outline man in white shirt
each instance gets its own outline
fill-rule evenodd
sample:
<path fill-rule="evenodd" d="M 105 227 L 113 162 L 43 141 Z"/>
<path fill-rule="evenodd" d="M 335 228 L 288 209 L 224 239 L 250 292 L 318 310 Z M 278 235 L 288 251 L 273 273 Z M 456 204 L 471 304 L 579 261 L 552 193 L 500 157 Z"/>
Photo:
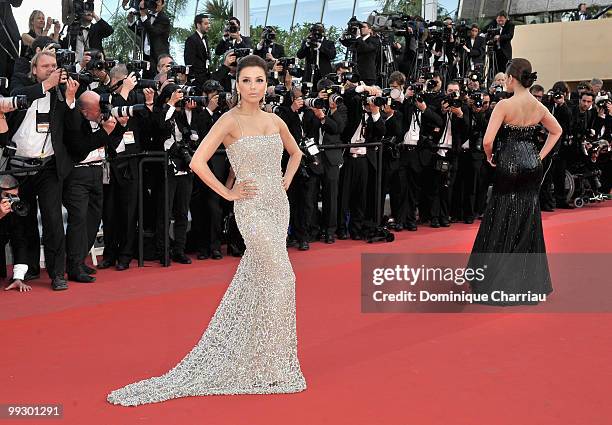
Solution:
<path fill-rule="evenodd" d="M 129 28 L 137 34 L 142 36 L 143 59 L 153 64 L 157 63 L 158 57 L 164 53 L 169 53 L 170 21 L 163 11 L 165 4 L 165 0 L 157 0 L 157 6 L 155 10 L 149 10 L 145 8 L 144 0 L 140 2 L 139 16 L 136 20 L 133 14 L 128 14 L 128 20 Z M 144 72 L 144 78 L 153 78 L 153 71 L 151 70 Z M 127 4 L 127 0 L 124 0 L 124 4 Z"/>
<path fill-rule="evenodd" d="M 55 54 L 48 51 L 41 51 L 32 58 L 31 73 L 34 80 L 24 85 L 16 85 L 12 91 L 12 95 L 26 95 L 31 105 L 29 109 L 12 112 L 8 118 L 9 130 L 8 136 L 9 146 L 14 146 L 15 152 L 8 165 L 12 169 L 30 168 L 35 165 L 46 167 L 27 176 L 19 176 L 21 197 L 30 205 L 35 205 L 38 199 L 42 220 L 46 267 L 54 290 L 64 290 L 68 288 L 64 278 L 65 264 L 65 239 L 61 209 L 62 189 L 62 181 L 69 173 L 73 165 L 64 142 L 64 127 L 66 116 L 69 115 L 67 104 L 74 104 L 77 85 L 66 79 L 65 71 L 57 68 Z M 29 214 L 24 217 L 19 217 L 23 222 L 26 233 L 29 273 L 32 279 L 38 276 L 40 268 L 40 238 L 38 231 L 37 212 L 36 208 L 31 208 Z M 56 88 L 61 83 L 66 83 L 65 102 L 59 100 Z"/>

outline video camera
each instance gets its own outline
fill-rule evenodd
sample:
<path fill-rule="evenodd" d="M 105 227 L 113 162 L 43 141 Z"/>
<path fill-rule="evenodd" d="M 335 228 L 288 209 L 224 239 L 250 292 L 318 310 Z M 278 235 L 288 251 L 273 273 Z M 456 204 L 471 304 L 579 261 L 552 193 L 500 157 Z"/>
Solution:
<path fill-rule="evenodd" d="M 495 36 L 499 36 L 501 32 L 501 28 L 497 27 L 494 28 L 488 28 L 485 38 L 486 42 L 487 45 L 492 46 L 495 44 L 495 39 L 494 41 Z"/>
<path fill-rule="evenodd" d="M 396 35 L 406 35 L 408 32 L 408 28 L 412 28 L 412 36 L 416 38 L 418 35 L 417 27 L 418 28 L 417 22 L 408 15 L 400 14 L 390 14 L 374 11 L 367 17 L 367 22 L 374 31 L 393 33 Z"/>
<path fill-rule="evenodd" d="M 11 112 L 17 110 L 24 110 L 29 108 L 29 103 L 26 95 L 19 95 L 11 97 L 0 97 L 0 113 L 6 113 Z"/>
<path fill-rule="evenodd" d="M 73 12 L 76 20 L 80 20 L 85 14 L 94 12 L 94 0 L 73 0 Z"/>

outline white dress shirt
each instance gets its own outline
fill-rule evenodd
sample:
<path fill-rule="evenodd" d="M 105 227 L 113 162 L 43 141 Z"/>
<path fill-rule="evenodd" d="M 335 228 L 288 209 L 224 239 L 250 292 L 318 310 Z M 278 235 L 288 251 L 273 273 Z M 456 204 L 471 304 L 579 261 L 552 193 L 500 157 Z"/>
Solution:
<path fill-rule="evenodd" d="M 27 110 L 25 118 L 17 130 L 12 139 L 16 145 L 16 151 L 15 155 L 30 158 L 44 158 L 54 154 L 51 137 L 51 133 L 41 133 L 37 132 L 37 128 L 36 117 L 37 113 L 50 113 L 50 108 L 51 94 L 45 91 L 44 85 L 42 89 L 45 96 L 34 101 Z"/>

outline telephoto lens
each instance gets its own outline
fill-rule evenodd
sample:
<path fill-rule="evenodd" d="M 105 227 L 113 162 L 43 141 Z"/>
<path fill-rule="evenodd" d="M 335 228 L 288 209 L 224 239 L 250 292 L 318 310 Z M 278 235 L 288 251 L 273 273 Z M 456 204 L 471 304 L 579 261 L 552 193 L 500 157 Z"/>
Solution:
<path fill-rule="evenodd" d="M 11 97 L 0 97 L 0 113 L 6 113 L 11 112 L 17 110 L 21 110 L 28 109 L 29 105 L 26 95 L 19 95 Z"/>
<path fill-rule="evenodd" d="M 115 118 L 124 117 L 132 117 L 137 114 L 148 111 L 147 105 L 142 104 L 135 104 L 137 105 L 127 106 L 113 107 L 110 111 L 110 115 Z"/>
<path fill-rule="evenodd" d="M 326 103 L 323 99 L 319 98 L 306 98 L 308 99 L 304 99 L 304 103 L 305 107 L 313 108 L 318 109 L 324 109 L 326 105 Z"/>

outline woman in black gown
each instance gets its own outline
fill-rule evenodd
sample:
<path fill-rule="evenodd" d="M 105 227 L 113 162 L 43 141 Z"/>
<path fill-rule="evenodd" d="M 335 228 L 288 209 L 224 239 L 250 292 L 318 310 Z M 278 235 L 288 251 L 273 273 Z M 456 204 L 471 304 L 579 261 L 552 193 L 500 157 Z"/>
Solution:
<path fill-rule="evenodd" d="M 478 301 L 485 304 L 502 305 L 536 304 L 544 299 L 552 290 L 542 226 L 539 198 L 539 191 L 543 176 L 542 158 L 548 155 L 561 136 L 562 131 L 557 121 L 546 108 L 530 94 L 529 89 L 537 77 L 527 59 L 512 59 L 507 68 L 506 91 L 514 94 L 511 98 L 499 102 L 493 112 L 483 142 L 488 161 L 496 168 L 492 194 L 475 240 L 468 267 L 473 268 L 486 266 L 483 280 L 471 282 L 472 294 L 487 294 L 488 299 Z M 540 122 L 548 131 L 548 139 L 539 153 L 534 143 L 536 127 Z"/>

